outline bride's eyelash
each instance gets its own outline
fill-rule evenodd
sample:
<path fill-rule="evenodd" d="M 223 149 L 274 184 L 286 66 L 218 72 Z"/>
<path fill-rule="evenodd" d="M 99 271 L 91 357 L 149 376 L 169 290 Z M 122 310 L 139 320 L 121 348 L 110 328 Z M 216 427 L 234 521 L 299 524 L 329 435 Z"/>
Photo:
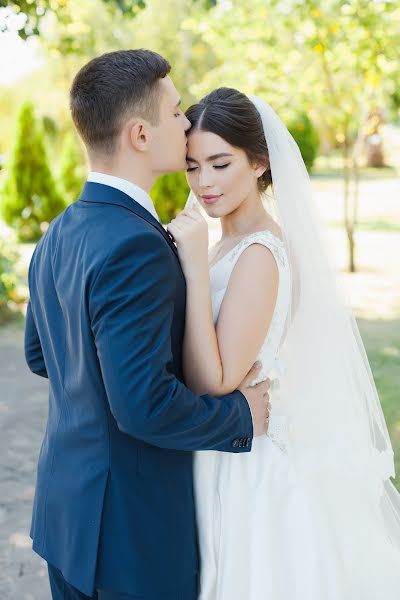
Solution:
<path fill-rule="evenodd" d="M 231 163 L 227 163 L 223 165 L 214 165 L 213 167 L 216 169 L 223 169 L 229 166 L 230 164 Z M 187 167 L 186 170 L 187 172 L 191 172 L 198 168 L 199 167 Z"/>

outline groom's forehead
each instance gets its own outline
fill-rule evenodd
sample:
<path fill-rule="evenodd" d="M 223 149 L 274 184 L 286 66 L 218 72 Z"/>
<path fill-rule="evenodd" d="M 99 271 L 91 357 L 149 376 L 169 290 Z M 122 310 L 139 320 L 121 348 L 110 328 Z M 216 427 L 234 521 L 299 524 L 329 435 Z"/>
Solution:
<path fill-rule="evenodd" d="M 166 101 L 175 105 L 179 105 L 181 101 L 180 96 L 173 83 L 172 79 L 168 76 L 164 77 L 160 83 L 164 92 L 163 96 Z"/>

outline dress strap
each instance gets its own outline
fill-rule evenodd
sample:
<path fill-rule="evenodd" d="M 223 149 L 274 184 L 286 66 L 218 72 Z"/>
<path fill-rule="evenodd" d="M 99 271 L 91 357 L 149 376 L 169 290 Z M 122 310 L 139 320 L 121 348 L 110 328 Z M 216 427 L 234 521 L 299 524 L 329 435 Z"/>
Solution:
<path fill-rule="evenodd" d="M 264 230 L 262 231 L 255 232 L 246 236 L 234 247 L 229 256 L 229 261 L 231 265 L 231 269 L 233 269 L 243 251 L 251 245 L 256 243 L 266 246 L 272 253 L 276 261 L 279 270 L 284 269 L 287 265 L 287 257 L 283 241 L 268 230 Z"/>

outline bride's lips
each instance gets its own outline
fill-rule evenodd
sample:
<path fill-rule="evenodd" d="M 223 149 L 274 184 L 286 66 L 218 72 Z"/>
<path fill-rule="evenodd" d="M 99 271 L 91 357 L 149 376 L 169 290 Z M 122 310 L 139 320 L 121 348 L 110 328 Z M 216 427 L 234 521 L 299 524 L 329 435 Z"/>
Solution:
<path fill-rule="evenodd" d="M 212 204 L 213 204 L 223 195 L 221 194 L 219 195 L 203 195 L 201 196 L 204 202 L 209 205 Z"/>

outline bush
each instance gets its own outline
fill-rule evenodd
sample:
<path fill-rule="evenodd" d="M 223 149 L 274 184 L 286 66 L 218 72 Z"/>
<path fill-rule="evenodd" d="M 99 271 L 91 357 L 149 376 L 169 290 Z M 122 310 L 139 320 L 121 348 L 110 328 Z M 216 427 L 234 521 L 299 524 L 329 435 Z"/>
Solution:
<path fill-rule="evenodd" d="M 184 207 L 190 191 L 184 172 L 163 175 L 159 177 L 150 192 L 152 198 L 157 212 L 160 218 L 161 222 L 165 224 L 170 222 Z"/>
<path fill-rule="evenodd" d="M 60 173 L 60 185 L 65 196 L 66 201 L 70 203 L 74 201 L 79 197 L 86 179 L 86 173 L 84 156 L 77 142 L 76 137 L 73 131 L 69 131 L 65 138 L 62 150 Z"/>
<path fill-rule="evenodd" d="M 8 171 L 2 192 L 1 203 L 1 209 L 4 220 L 15 230 L 20 241 L 37 241 L 45 230 L 49 223 L 65 208 L 65 204 L 57 189 L 49 167 L 45 146 L 42 126 L 37 123 L 32 103 L 26 103 L 21 107 L 18 117 L 16 139 L 14 148 L 8 166 Z"/>
<path fill-rule="evenodd" d="M 51 139 L 54 141 L 56 140 L 59 133 L 59 128 L 55 120 L 51 117 L 45 114 L 42 118 L 42 122 L 44 133 L 46 137 Z"/>
<path fill-rule="evenodd" d="M 319 145 L 319 136 L 311 121 L 306 113 L 301 113 L 296 120 L 289 124 L 288 129 L 298 145 L 302 155 L 305 164 L 308 170 L 311 171 L 318 153 Z"/>
<path fill-rule="evenodd" d="M 0 239 L 0 324 L 5 322 L 12 314 L 10 307 L 11 304 L 18 304 L 26 300 L 25 295 L 20 293 L 20 286 L 24 283 L 16 268 L 19 257 L 16 251 L 11 245 Z"/>

